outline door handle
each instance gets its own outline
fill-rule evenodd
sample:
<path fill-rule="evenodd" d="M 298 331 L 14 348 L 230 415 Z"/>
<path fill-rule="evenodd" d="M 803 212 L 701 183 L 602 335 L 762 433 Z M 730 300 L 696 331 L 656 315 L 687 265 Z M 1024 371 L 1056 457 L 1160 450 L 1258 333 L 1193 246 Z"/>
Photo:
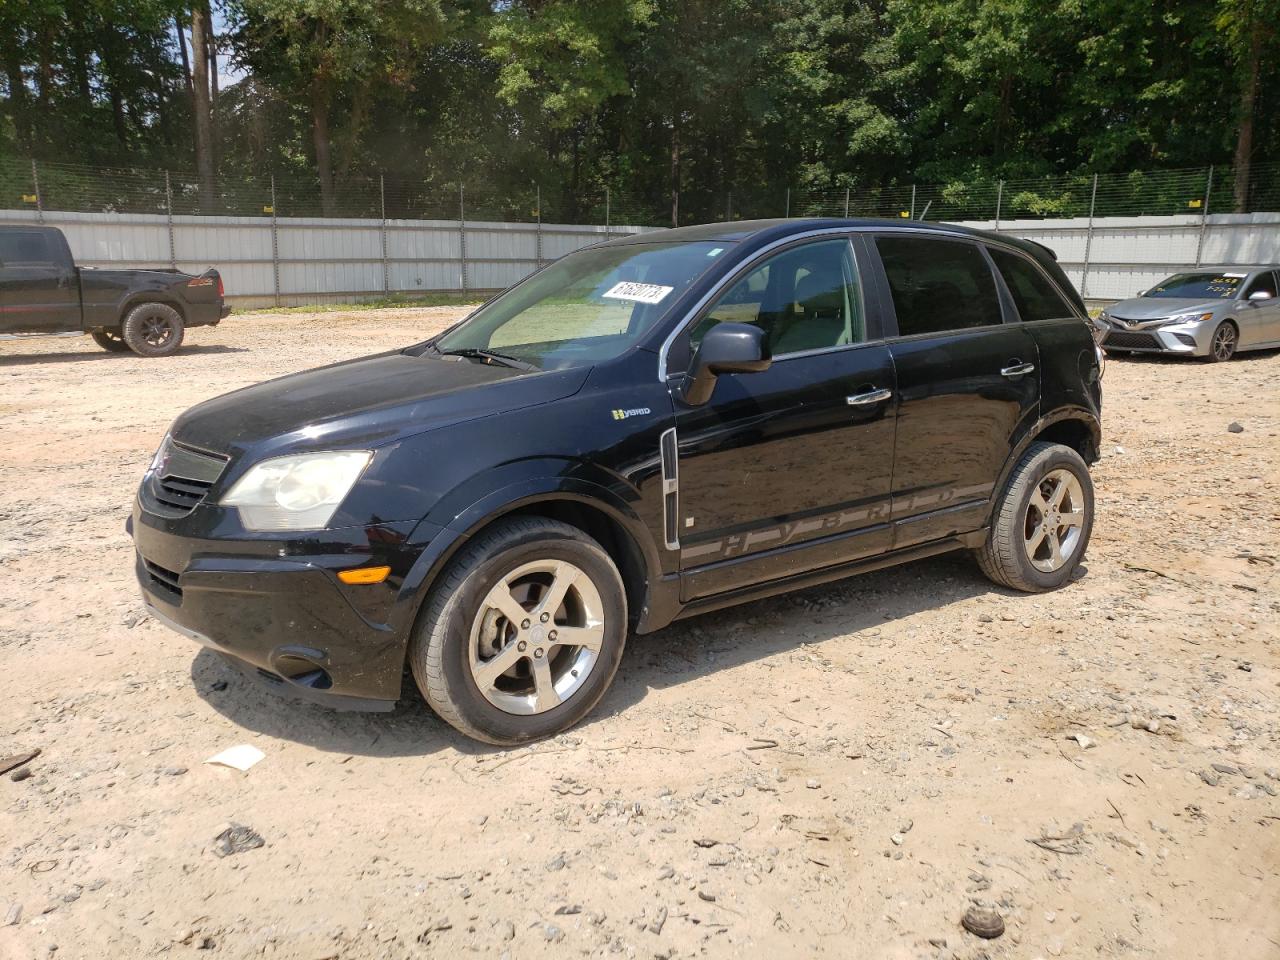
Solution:
<path fill-rule="evenodd" d="M 1034 372 L 1036 366 L 1032 363 L 1024 363 L 1016 359 L 1010 361 L 1010 365 L 1001 369 L 1001 374 L 1008 378 L 1017 378 Z"/>
<path fill-rule="evenodd" d="M 852 406 L 864 406 L 879 403 L 892 398 L 892 390 L 885 388 L 881 388 L 846 397 L 846 404 Z"/>

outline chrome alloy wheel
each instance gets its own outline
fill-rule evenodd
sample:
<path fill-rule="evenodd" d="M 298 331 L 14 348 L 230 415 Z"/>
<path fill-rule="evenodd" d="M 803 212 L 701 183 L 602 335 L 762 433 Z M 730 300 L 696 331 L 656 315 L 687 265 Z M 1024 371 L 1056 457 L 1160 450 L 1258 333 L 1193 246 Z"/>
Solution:
<path fill-rule="evenodd" d="M 1036 569 L 1045 573 L 1054 573 L 1071 560 L 1079 546 L 1085 521 L 1085 499 L 1082 485 L 1075 475 L 1066 469 L 1056 469 L 1047 474 L 1036 487 L 1028 505 L 1024 525 L 1024 546 L 1029 560 Z"/>
<path fill-rule="evenodd" d="M 1218 327 L 1213 336 L 1211 347 L 1214 358 L 1219 361 L 1229 360 L 1234 354 L 1236 347 L 1237 335 L 1234 327 L 1229 323 L 1223 323 Z"/>
<path fill-rule="evenodd" d="M 471 676 L 482 695 L 494 706 L 510 714 L 529 715 L 547 712 L 573 696 L 583 685 L 596 664 L 605 636 L 603 605 L 599 592 L 587 574 L 569 561 L 549 559 L 522 564 L 502 577 L 483 599 L 473 621 L 468 645 Z"/>

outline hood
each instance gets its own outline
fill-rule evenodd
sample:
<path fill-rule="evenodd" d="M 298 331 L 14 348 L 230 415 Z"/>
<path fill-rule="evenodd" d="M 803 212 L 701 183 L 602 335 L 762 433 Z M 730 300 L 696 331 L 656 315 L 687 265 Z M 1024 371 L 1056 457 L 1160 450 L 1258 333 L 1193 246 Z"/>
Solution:
<path fill-rule="evenodd" d="M 1106 312 L 1112 318 L 1129 320 L 1146 321 L 1162 319 L 1181 314 L 1208 312 L 1230 306 L 1233 301 L 1224 299 L 1202 300 L 1179 298 L 1162 298 L 1140 297 L 1121 301 L 1107 308 Z"/>
<path fill-rule="evenodd" d="M 372 447 L 438 426 L 557 400 L 579 391 L 591 368 L 533 373 L 474 361 L 395 352 L 367 357 L 280 378 L 235 391 L 191 407 L 174 422 L 171 433 L 175 440 L 201 449 L 233 456 L 254 448 L 260 457 L 302 450 L 354 446 Z"/>

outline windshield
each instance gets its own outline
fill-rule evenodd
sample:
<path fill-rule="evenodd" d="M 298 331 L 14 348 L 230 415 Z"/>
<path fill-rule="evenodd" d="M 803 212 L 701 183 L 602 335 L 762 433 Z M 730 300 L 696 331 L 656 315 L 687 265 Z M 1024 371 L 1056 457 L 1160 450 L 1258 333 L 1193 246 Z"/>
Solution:
<path fill-rule="evenodd" d="M 682 292 L 720 258 L 729 245 L 724 241 L 710 242 L 656 242 L 589 248 L 568 255 L 477 311 L 462 324 L 433 342 L 438 353 L 476 356 L 482 350 L 493 360 L 507 359 L 546 370 L 599 362 L 619 355 L 649 330 Z"/>
<path fill-rule="evenodd" d="M 1155 298 L 1173 298 L 1202 300 L 1211 299 L 1229 299 L 1235 296 L 1246 276 L 1244 272 L 1198 272 L 1179 274 L 1171 277 L 1150 289 L 1144 296 Z"/>

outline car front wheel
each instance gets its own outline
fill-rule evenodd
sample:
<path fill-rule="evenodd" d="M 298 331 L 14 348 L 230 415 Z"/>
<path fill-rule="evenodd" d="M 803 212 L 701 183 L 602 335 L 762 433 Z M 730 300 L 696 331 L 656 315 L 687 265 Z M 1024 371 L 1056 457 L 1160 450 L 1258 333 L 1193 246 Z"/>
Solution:
<path fill-rule="evenodd" d="M 1087 466 L 1077 451 L 1059 443 L 1035 442 L 1023 453 L 996 504 L 987 542 L 975 552 L 980 566 L 988 578 L 1000 585 L 1027 592 L 1044 592 L 1068 583 L 1083 557 L 1091 535 L 1094 512 L 1094 491 Z"/>
<path fill-rule="evenodd" d="M 615 564 L 598 543 L 573 526 L 543 518 L 517 518 L 500 522 L 475 538 L 450 564 L 430 594 L 410 645 L 410 670 L 429 705 L 448 723 L 472 738 L 502 746 L 553 736 L 576 723 L 596 705 L 614 678 L 625 644 L 628 623 L 625 589 Z"/>
<path fill-rule="evenodd" d="M 1210 362 L 1223 362 L 1231 359 L 1235 354 L 1238 344 L 1238 333 L 1236 327 L 1230 321 L 1224 321 L 1218 325 L 1211 338 L 1209 355 L 1205 358 Z"/>

